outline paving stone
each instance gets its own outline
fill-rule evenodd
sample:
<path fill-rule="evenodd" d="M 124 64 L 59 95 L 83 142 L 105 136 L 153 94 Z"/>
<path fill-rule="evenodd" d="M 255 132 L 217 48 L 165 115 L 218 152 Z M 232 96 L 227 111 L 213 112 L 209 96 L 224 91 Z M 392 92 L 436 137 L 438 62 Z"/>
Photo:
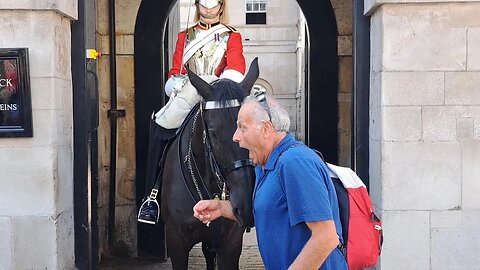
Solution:
<path fill-rule="evenodd" d="M 131 259 L 123 258 L 118 258 L 116 259 L 109 259 L 100 265 L 99 270 L 168 270 L 172 269 L 170 260 L 162 262 L 151 260 L 144 260 L 132 258 Z M 254 245 L 247 246 L 243 246 L 242 253 L 240 259 L 240 263 L 239 270 L 258 270 L 265 269 L 258 250 L 258 246 Z M 191 250 L 189 260 L 189 269 L 207 269 L 200 245 L 197 245 Z"/>

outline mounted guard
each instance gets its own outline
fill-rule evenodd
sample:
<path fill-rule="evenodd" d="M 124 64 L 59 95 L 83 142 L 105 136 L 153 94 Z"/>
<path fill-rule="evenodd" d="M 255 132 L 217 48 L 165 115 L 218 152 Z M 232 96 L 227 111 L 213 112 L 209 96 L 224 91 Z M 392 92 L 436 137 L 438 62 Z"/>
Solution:
<path fill-rule="evenodd" d="M 168 79 L 165 85 L 165 92 L 170 99 L 167 103 L 158 113 L 153 113 L 150 121 L 149 144 L 145 185 L 147 195 L 139 210 L 138 221 L 143 223 L 154 224 L 158 222 L 160 208 L 156 198 L 160 187 L 161 174 L 162 168 L 161 160 L 167 144 L 174 136 L 177 129 L 182 123 L 191 110 L 202 98 L 189 81 L 186 68 L 198 75 L 207 82 L 211 82 L 219 78 L 227 78 L 239 83 L 243 80 L 246 68 L 241 34 L 228 24 L 228 0 L 195 0 L 195 24 L 179 33 L 173 58 L 172 67 L 168 74 Z"/>

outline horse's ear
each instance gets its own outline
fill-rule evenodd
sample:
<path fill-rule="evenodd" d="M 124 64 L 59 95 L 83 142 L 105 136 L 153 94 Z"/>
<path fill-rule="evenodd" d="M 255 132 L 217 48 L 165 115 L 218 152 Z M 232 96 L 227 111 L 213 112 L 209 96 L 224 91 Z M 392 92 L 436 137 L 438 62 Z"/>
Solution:
<path fill-rule="evenodd" d="M 196 89 L 199 94 L 206 100 L 208 99 L 212 92 L 212 86 L 197 75 L 189 69 L 187 68 L 188 75 L 191 83 Z"/>
<path fill-rule="evenodd" d="M 255 58 L 252 62 L 248 71 L 248 72 L 241 83 L 240 83 L 243 89 L 245 90 L 246 96 L 250 95 L 251 90 L 252 88 L 259 76 L 258 57 L 255 57 Z"/>

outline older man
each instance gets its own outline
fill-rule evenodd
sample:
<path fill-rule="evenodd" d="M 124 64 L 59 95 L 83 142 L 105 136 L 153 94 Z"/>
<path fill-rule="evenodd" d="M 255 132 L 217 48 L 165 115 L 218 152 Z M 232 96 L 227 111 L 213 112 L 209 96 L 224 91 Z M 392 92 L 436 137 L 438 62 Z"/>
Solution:
<path fill-rule="evenodd" d="M 238 113 L 237 129 L 233 138 L 240 146 L 249 150 L 250 157 L 256 164 L 256 185 L 254 193 L 254 214 L 260 253 L 267 269 L 348 269 L 345 258 L 339 248 L 341 231 L 336 194 L 325 165 L 315 153 L 288 133 L 290 122 L 288 114 L 273 98 L 261 94 L 254 97 L 247 97 Z M 230 201 L 206 200 L 196 204 L 193 209 L 195 217 L 207 224 L 212 220 L 222 216 L 227 218 L 235 219 Z"/>

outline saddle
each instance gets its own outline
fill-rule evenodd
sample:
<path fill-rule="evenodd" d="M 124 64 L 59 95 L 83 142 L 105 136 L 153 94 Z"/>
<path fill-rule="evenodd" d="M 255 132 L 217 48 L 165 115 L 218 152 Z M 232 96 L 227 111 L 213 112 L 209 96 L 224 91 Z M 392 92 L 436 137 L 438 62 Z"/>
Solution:
<path fill-rule="evenodd" d="M 160 169 L 155 179 L 156 179 L 149 195 L 144 198 L 139 211 L 137 219 L 140 222 L 150 224 L 154 224 L 158 222 L 160 215 L 160 205 L 157 199 L 158 193 L 160 189 L 162 183 L 163 171 L 166 159 L 166 155 L 172 144 L 179 135 L 183 133 L 188 122 L 195 114 L 199 110 L 200 103 L 197 103 L 190 111 L 183 121 L 181 125 L 176 131 L 172 137 L 166 138 L 167 141 L 162 153 L 158 166 Z"/>

